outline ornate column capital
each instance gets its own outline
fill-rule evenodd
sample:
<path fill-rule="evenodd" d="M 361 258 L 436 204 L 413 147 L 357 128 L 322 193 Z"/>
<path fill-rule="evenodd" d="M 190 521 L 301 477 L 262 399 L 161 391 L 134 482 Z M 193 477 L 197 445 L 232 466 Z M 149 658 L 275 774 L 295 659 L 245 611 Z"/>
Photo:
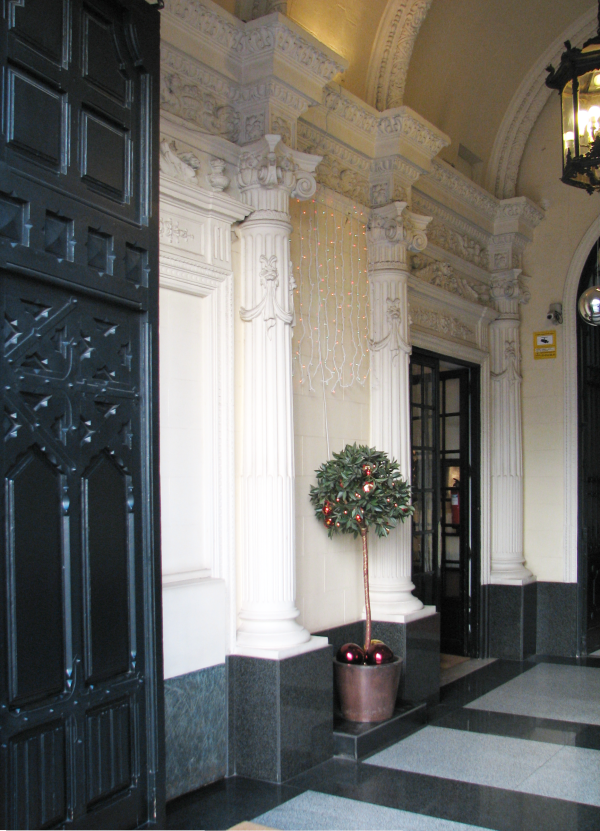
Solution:
<path fill-rule="evenodd" d="M 243 202 L 253 207 L 255 212 L 274 211 L 288 216 L 289 198 L 307 199 L 314 195 L 316 188 L 315 170 L 322 157 L 290 149 L 282 141 L 279 135 L 268 134 L 246 147 L 240 158 L 237 180 Z"/>
<path fill-rule="evenodd" d="M 491 297 L 495 307 L 499 313 L 501 319 L 519 319 L 519 305 L 527 303 L 530 299 L 531 295 L 523 282 L 520 269 L 510 269 L 505 271 L 495 272 L 492 277 Z"/>
<path fill-rule="evenodd" d="M 372 211 L 369 218 L 367 228 L 367 238 L 369 249 L 369 265 L 372 270 L 395 268 L 408 271 L 408 252 L 418 253 L 424 250 L 427 245 L 426 229 L 432 218 L 416 214 L 409 210 L 406 202 L 394 202 L 389 205 Z"/>

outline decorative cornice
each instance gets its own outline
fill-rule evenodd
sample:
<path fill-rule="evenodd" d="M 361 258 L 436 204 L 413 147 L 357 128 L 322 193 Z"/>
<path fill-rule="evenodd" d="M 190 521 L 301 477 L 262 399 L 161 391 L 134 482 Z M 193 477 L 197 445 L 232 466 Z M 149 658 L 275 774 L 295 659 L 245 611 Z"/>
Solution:
<path fill-rule="evenodd" d="M 432 165 L 432 171 L 428 176 L 444 189 L 456 198 L 474 208 L 484 215 L 492 220 L 496 218 L 498 209 L 498 203 L 495 197 L 476 184 L 442 160 L 433 160 Z"/>
<path fill-rule="evenodd" d="M 450 139 L 443 133 L 420 117 L 408 107 L 403 106 L 396 109 L 392 112 L 382 114 L 379 119 L 377 129 L 379 135 L 388 137 L 394 135 L 400 136 L 409 143 L 432 158 L 450 143 Z"/>
<path fill-rule="evenodd" d="M 417 35 L 433 0 L 391 0 L 381 20 L 375 40 L 368 69 L 367 84 L 368 102 L 381 111 L 402 104 L 409 63 Z"/>
<path fill-rule="evenodd" d="M 575 46 L 581 46 L 585 40 L 595 34 L 597 22 L 595 9 L 590 9 L 559 36 L 535 63 L 523 80 L 514 95 L 507 109 L 495 139 L 486 179 L 488 189 L 501 199 L 512 198 L 515 194 L 518 175 L 522 157 L 530 134 L 543 108 L 551 95 L 551 90 L 544 85 L 547 76 L 546 67 L 552 63 L 558 63 L 564 48 L 564 43 L 567 39 Z"/>
<path fill-rule="evenodd" d="M 378 129 L 379 114 L 361 101 L 352 97 L 339 84 L 329 84 L 324 90 L 322 105 L 331 113 L 354 127 L 371 135 Z"/>
<path fill-rule="evenodd" d="M 441 205 L 433 199 L 418 191 L 413 191 L 413 195 L 412 204 L 415 209 L 424 214 L 431 215 L 442 223 L 448 225 L 459 233 L 467 236 L 478 243 L 482 247 L 487 246 L 491 235 L 485 231 L 466 220 L 454 211 Z"/>
<path fill-rule="evenodd" d="M 316 46 L 316 42 L 302 35 L 299 28 L 279 15 L 271 15 L 267 18 L 247 24 L 238 21 L 199 0 L 165 0 L 165 14 L 171 15 L 180 23 L 192 29 L 195 33 L 228 53 L 229 58 L 235 57 L 239 63 L 273 51 L 278 51 L 287 62 L 298 65 L 303 71 L 327 82 L 346 68 L 345 64 Z"/>

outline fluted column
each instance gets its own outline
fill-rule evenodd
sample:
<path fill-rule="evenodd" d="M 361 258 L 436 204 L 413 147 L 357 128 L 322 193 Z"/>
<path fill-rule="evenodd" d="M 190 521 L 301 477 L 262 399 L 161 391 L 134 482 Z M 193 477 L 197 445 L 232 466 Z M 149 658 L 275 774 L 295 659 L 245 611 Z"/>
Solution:
<path fill-rule="evenodd" d="M 519 279 L 520 269 L 512 269 L 493 274 L 492 294 L 499 316 L 489 327 L 491 367 L 491 443 L 492 451 L 491 466 L 492 544 L 491 583 L 521 586 L 536 579 L 525 566 L 523 547 L 523 480 L 522 439 L 519 305 L 528 302 L 530 295 Z"/>
<path fill-rule="evenodd" d="M 296 621 L 299 614 L 295 604 L 294 449 L 291 344 L 293 313 L 290 243 L 289 197 L 310 197 L 316 188 L 313 172 L 320 158 L 291 150 L 281 143 L 278 135 L 268 135 L 247 147 L 241 157 L 238 178 L 242 199 L 255 210 L 240 227 L 242 268 L 243 371 L 243 406 L 240 567 L 241 606 L 237 636 L 238 651 L 285 650 L 307 643 L 311 634 Z"/>
<path fill-rule="evenodd" d="M 411 464 L 409 378 L 410 339 L 408 312 L 408 252 L 422 251 L 427 243 L 425 230 L 431 218 L 413 214 L 404 202 L 396 202 L 372 212 L 369 220 L 367 234 L 372 325 L 371 358 L 371 444 L 397 460 L 403 476 L 410 482 Z M 402 622 L 432 613 L 433 609 L 425 609 L 421 601 L 412 595 L 414 588 L 411 577 L 411 521 L 406 521 L 391 531 L 389 537 L 379 538 L 373 535 L 370 541 L 370 594 L 373 619 Z"/>

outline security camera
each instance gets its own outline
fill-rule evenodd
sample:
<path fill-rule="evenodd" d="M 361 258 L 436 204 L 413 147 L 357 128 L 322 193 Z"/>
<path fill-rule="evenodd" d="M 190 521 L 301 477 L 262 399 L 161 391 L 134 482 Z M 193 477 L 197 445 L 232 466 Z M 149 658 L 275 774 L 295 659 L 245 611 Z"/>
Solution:
<path fill-rule="evenodd" d="M 562 303 L 553 303 L 549 305 L 549 310 L 546 316 L 549 321 L 555 325 L 562 324 L 563 320 L 562 307 Z"/>

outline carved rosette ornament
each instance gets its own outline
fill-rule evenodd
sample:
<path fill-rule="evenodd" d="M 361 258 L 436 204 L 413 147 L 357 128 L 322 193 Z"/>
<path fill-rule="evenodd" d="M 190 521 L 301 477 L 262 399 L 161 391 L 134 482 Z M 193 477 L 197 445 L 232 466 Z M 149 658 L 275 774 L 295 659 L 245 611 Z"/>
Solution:
<path fill-rule="evenodd" d="M 411 482 L 410 451 L 409 367 L 408 258 L 411 252 L 423 251 L 427 244 L 426 229 L 431 218 L 412 213 L 405 202 L 395 202 L 371 212 L 367 228 L 371 316 L 371 445 L 386 452 L 399 463 L 402 476 Z M 411 524 L 407 522 L 392 530 L 387 538 L 378 538 L 373 546 L 371 560 L 371 602 L 373 619 L 403 622 L 433 613 L 411 594 L 414 588 L 411 578 Z"/>
<path fill-rule="evenodd" d="M 291 335 L 293 320 L 293 275 L 290 258 L 289 197 L 308 198 L 314 194 L 316 187 L 314 171 L 321 158 L 292 150 L 281 142 L 280 136 L 269 134 L 254 144 L 246 146 L 241 156 L 237 179 L 243 201 L 254 210 L 238 228 L 241 244 L 242 301 L 241 305 L 243 365 L 243 403 L 241 497 L 242 525 L 240 541 L 241 592 L 242 598 L 236 649 L 239 654 L 278 658 L 283 650 L 303 651 L 320 646 L 296 620 L 299 614 L 295 604 L 294 456 Z"/>
<path fill-rule="evenodd" d="M 491 417 L 492 439 L 491 480 L 492 528 L 491 538 L 492 550 L 491 583 L 521 586 L 536 579 L 526 567 L 523 546 L 523 482 L 520 347 L 520 329 L 519 306 L 529 301 L 530 293 L 524 286 L 519 268 L 493 274 L 491 296 L 500 316 L 489 327 L 491 370 Z"/>

